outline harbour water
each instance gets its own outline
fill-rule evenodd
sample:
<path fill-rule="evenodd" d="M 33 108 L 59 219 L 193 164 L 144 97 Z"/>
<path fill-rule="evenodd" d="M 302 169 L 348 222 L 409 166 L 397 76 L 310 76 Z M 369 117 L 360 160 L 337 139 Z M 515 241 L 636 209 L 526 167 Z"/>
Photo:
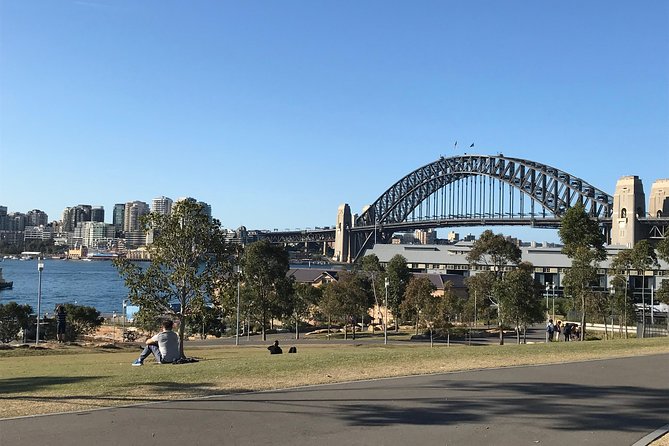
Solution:
<path fill-rule="evenodd" d="M 121 313 L 123 300 L 127 297 L 127 291 L 122 279 L 113 265 L 110 261 L 91 261 L 57 260 L 45 259 L 41 278 L 42 292 L 41 312 L 52 314 L 57 304 L 62 303 L 72 303 L 94 307 L 103 314 Z M 5 280 L 13 282 L 13 289 L 0 290 L 0 303 L 5 304 L 11 301 L 32 306 L 34 313 L 37 309 L 39 275 L 37 265 L 37 260 L 6 260 L 0 262 Z"/>
<path fill-rule="evenodd" d="M 90 261 L 45 259 L 41 278 L 42 290 L 41 312 L 52 314 L 57 304 L 70 303 L 94 307 L 103 314 L 108 315 L 115 313 L 122 314 L 123 300 L 127 298 L 127 289 L 112 262 L 104 260 Z M 5 304 L 11 301 L 32 306 L 34 313 L 37 309 L 39 275 L 36 260 L 16 260 L 6 259 L 0 263 L 5 280 L 14 282 L 12 289 L 0 290 L 0 303 Z M 332 268 L 332 265 L 310 264 L 290 265 L 294 268 Z"/>

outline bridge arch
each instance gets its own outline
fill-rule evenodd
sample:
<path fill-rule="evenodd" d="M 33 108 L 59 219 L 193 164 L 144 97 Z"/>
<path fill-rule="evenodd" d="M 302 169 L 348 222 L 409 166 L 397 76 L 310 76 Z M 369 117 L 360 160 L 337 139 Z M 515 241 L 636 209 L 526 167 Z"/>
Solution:
<path fill-rule="evenodd" d="M 433 203 L 431 215 L 441 218 L 454 217 L 453 208 L 457 217 L 484 218 L 493 225 L 496 219 L 503 220 L 502 216 L 524 218 L 529 221 L 549 217 L 560 219 L 568 208 L 579 202 L 583 203 L 588 214 L 594 218 L 609 218 L 613 207 L 613 197 L 583 180 L 562 170 L 545 164 L 499 155 L 464 155 L 438 159 L 409 173 L 390 187 L 356 219 L 354 227 L 382 226 L 405 222 L 420 205 L 431 199 Z M 450 198 L 442 191 L 450 186 Z M 452 189 L 457 184 L 457 193 Z M 455 207 L 454 198 L 459 201 Z M 519 212 L 514 212 L 514 204 Z M 518 197 L 516 204 L 513 197 Z"/>

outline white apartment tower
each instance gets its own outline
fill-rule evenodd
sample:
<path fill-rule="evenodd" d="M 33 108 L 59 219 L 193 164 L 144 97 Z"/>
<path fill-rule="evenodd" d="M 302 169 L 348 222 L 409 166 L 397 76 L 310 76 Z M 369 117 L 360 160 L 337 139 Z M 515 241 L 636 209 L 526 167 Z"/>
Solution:
<path fill-rule="evenodd" d="M 158 213 L 163 215 L 167 215 L 171 213 L 172 203 L 173 205 L 173 200 L 165 196 L 161 196 L 153 199 L 152 204 L 152 212 Z"/>

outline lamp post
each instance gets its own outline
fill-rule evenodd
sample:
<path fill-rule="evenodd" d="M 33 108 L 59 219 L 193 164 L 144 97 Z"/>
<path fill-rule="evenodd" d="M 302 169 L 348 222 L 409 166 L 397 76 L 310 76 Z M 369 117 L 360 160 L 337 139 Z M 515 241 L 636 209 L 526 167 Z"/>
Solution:
<path fill-rule="evenodd" d="M 236 330 L 235 345 L 239 345 L 240 317 L 240 289 L 241 275 L 242 271 L 240 265 L 237 268 L 238 277 L 237 290 L 237 297 L 236 320 Z"/>
<path fill-rule="evenodd" d="M 386 277 L 384 282 L 385 286 L 385 294 L 384 305 L 385 309 L 384 324 L 384 344 L 387 344 L 387 329 L 388 299 L 388 295 L 389 279 Z"/>
<path fill-rule="evenodd" d="M 552 318 L 555 322 L 555 287 L 556 289 L 555 283 L 551 283 L 552 297 Z"/>
<path fill-rule="evenodd" d="M 545 285 L 546 297 L 546 306 L 547 318 L 550 319 L 549 306 L 549 299 L 550 283 L 548 282 L 547 281 Z"/>
<path fill-rule="evenodd" d="M 37 346 L 39 342 L 40 328 L 41 301 L 41 286 L 42 272 L 44 268 L 43 258 L 38 258 L 38 265 L 37 263 L 38 271 L 38 290 L 37 313 L 37 317 L 36 334 L 35 345 Z"/>

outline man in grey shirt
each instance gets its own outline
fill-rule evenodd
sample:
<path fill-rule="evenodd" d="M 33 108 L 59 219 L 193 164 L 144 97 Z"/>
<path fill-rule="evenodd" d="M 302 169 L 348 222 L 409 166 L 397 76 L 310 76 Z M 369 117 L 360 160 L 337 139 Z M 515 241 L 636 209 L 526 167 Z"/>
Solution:
<path fill-rule="evenodd" d="M 162 324 L 162 331 L 146 341 L 146 346 L 137 360 L 132 363 L 133 366 L 142 366 L 145 359 L 151 354 L 153 354 L 157 363 L 171 363 L 179 359 L 179 338 L 177 334 L 172 331 L 173 327 L 173 320 L 164 320 Z"/>

